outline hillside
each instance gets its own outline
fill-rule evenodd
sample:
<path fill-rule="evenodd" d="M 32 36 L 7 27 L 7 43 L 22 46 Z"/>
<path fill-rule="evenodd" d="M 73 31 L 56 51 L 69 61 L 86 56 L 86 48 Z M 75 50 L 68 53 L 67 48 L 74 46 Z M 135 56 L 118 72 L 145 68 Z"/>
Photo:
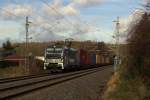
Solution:
<path fill-rule="evenodd" d="M 106 100 L 150 100 L 150 50 L 150 22 L 149 17 L 150 19 L 150 14 L 149 12 L 145 12 L 145 13 L 141 15 L 141 19 L 137 20 L 135 24 L 134 22 L 133 25 L 128 33 L 128 39 L 127 37 L 128 43 L 125 49 L 121 49 L 126 51 L 121 55 L 125 57 L 123 58 L 122 59 L 122 64 L 117 66 L 118 68 L 118 69 L 114 74 L 109 82 L 108 81 L 107 88 L 104 93 L 103 99 Z M 146 9 L 150 9 L 150 3 L 148 3 L 146 7 Z"/>
<path fill-rule="evenodd" d="M 96 43 L 98 42 L 86 41 L 82 41 L 84 42 L 78 41 L 73 41 L 72 44 L 72 46 L 70 47 L 74 48 L 79 49 L 79 48 L 88 50 L 93 51 L 99 49 L 103 49 L 108 51 L 113 52 L 112 46 L 106 45 L 108 44 L 103 44 L 102 42 Z M 33 55 L 38 56 L 42 56 L 44 55 L 44 51 L 47 46 L 53 44 L 58 44 L 63 45 L 65 44 L 64 41 L 52 41 L 48 42 L 32 42 L 28 44 L 28 52 L 31 52 Z M 25 49 L 26 51 L 25 47 L 25 43 L 19 43 L 14 45 L 18 45 L 18 47 L 16 47 L 16 50 L 18 54 L 23 55 L 25 54 Z"/>

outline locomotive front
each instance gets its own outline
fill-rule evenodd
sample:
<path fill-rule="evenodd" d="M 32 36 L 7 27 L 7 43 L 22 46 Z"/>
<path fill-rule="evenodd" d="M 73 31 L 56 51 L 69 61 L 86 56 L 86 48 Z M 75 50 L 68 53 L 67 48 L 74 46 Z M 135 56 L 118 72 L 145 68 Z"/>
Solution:
<path fill-rule="evenodd" d="M 45 56 L 44 54 L 45 58 L 44 65 L 44 69 L 55 69 L 55 70 L 59 69 L 63 70 L 64 69 L 63 62 L 63 46 L 59 45 L 50 45 L 52 46 L 48 46 L 45 50 Z"/>

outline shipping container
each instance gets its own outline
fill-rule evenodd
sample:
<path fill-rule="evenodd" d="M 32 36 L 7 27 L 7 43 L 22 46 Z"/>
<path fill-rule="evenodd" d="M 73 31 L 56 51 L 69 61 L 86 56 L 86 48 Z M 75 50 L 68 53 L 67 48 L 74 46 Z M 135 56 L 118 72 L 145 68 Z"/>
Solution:
<path fill-rule="evenodd" d="M 88 64 L 88 59 L 89 61 L 88 56 L 88 54 L 86 50 L 81 49 L 78 51 L 80 58 L 80 65 L 84 65 Z"/>
<path fill-rule="evenodd" d="M 87 54 L 86 65 L 91 65 L 91 58 L 89 53 L 87 51 Z"/>
<path fill-rule="evenodd" d="M 110 62 L 110 60 L 109 53 L 106 51 L 102 53 L 104 59 L 101 61 L 105 64 L 111 63 Z"/>
<path fill-rule="evenodd" d="M 105 64 L 105 56 L 101 55 L 101 63 L 104 64 Z"/>
<path fill-rule="evenodd" d="M 96 63 L 96 54 L 92 53 L 90 56 L 91 61 L 91 65 L 95 65 Z"/>
<path fill-rule="evenodd" d="M 106 64 L 110 63 L 109 57 L 107 57 L 109 56 L 105 57 L 105 63 L 108 63 Z"/>
<path fill-rule="evenodd" d="M 101 64 L 101 55 L 100 54 L 96 54 L 96 64 Z"/>

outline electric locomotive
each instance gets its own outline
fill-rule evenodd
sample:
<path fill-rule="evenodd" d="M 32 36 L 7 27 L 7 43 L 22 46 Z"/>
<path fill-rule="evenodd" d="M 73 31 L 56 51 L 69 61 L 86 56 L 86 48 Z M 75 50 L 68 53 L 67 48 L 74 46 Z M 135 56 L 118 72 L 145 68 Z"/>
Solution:
<path fill-rule="evenodd" d="M 76 49 L 66 47 L 62 45 L 52 45 L 48 46 L 45 50 L 44 59 L 45 57 L 44 64 L 44 69 L 59 70 L 63 70 L 75 68 L 79 65 L 79 57 Z"/>

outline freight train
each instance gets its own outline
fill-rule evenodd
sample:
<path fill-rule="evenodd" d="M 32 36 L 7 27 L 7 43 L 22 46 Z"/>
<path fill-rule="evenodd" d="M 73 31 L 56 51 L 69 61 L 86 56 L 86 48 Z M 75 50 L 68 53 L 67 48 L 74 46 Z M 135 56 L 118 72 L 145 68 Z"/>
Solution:
<path fill-rule="evenodd" d="M 45 50 L 44 59 L 44 69 L 47 70 L 45 69 L 58 70 L 66 70 L 77 69 L 81 69 L 85 68 L 86 65 L 86 68 L 90 67 L 94 67 L 99 66 L 112 64 L 112 62 L 111 58 L 107 52 L 98 51 L 94 51 L 94 52 L 83 49 L 81 49 L 69 48 L 62 45 L 52 45 L 48 46 Z"/>

